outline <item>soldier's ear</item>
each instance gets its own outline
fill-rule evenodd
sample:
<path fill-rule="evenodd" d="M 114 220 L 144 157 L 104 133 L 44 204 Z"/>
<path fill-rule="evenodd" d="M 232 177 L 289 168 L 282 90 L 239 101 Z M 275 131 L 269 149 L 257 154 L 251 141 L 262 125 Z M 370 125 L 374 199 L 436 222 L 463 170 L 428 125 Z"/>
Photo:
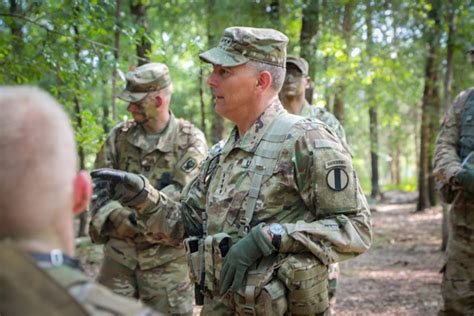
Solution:
<path fill-rule="evenodd" d="M 306 89 L 311 88 L 312 84 L 311 79 L 309 76 L 304 76 L 304 84 Z"/>
<path fill-rule="evenodd" d="M 161 95 L 157 94 L 154 96 L 155 104 L 157 107 L 161 107 L 164 103 L 164 99 Z"/>
<path fill-rule="evenodd" d="M 76 175 L 73 184 L 73 212 L 75 215 L 79 214 L 86 209 L 90 202 L 91 197 L 92 193 L 92 183 L 91 179 L 89 175 L 86 171 L 82 170 Z"/>
<path fill-rule="evenodd" d="M 271 85 L 272 81 L 272 79 L 271 75 L 268 71 L 264 70 L 259 73 L 257 77 L 257 82 L 256 87 L 262 92 L 263 92 L 269 89 Z"/>

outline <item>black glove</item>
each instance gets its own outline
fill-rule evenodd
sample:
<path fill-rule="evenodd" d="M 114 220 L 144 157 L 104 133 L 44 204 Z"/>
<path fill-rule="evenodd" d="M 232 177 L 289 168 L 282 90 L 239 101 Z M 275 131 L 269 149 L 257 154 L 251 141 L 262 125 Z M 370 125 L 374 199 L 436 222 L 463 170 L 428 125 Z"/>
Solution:
<path fill-rule="evenodd" d="M 141 202 L 146 196 L 145 187 L 148 181 L 144 176 L 117 170 L 113 169 L 107 169 L 102 169 L 92 170 L 91 175 L 94 185 L 94 199 L 96 204 L 101 204 L 106 200 L 112 199 L 120 202 L 124 205 L 133 206 Z"/>
<path fill-rule="evenodd" d="M 474 194 L 474 169 L 470 169 L 462 168 L 455 176 L 455 183 L 459 184 L 464 190 L 465 191 L 469 193 Z"/>
<path fill-rule="evenodd" d="M 220 295 L 225 294 L 229 288 L 235 291 L 239 289 L 242 284 L 244 278 L 247 271 L 250 266 L 262 257 L 270 255 L 275 249 L 272 244 L 267 235 L 264 233 L 262 228 L 264 224 L 260 224 L 260 225 L 253 227 L 249 234 L 247 235 L 231 247 L 224 259 L 221 274 Z"/>

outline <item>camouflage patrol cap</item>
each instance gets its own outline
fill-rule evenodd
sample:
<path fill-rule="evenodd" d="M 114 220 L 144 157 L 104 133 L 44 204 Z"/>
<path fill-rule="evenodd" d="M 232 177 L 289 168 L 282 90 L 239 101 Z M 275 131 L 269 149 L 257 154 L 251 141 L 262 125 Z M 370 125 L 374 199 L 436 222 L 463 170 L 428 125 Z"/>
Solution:
<path fill-rule="evenodd" d="M 273 29 L 256 28 L 246 27 L 231 27 L 224 30 L 223 34 L 217 47 L 211 49 L 199 55 L 202 60 L 206 62 L 227 67 L 232 67 L 244 64 L 251 60 L 285 68 L 286 49 L 288 38 L 282 33 Z"/>
<path fill-rule="evenodd" d="M 118 95 L 118 98 L 128 102 L 137 102 L 145 98 L 149 92 L 158 91 L 170 85 L 171 81 L 168 68 L 165 64 L 159 63 L 148 63 L 136 68 L 136 69 L 127 73 L 125 77 L 127 82 L 126 86 L 123 92 Z"/>
<path fill-rule="evenodd" d="M 308 71 L 309 67 L 308 62 L 304 59 L 300 57 L 294 56 L 288 56 L 286 62 L 287 66 L 288 64 L 292 64 L 296 66 L 304 75 L 308 75 Z"/>

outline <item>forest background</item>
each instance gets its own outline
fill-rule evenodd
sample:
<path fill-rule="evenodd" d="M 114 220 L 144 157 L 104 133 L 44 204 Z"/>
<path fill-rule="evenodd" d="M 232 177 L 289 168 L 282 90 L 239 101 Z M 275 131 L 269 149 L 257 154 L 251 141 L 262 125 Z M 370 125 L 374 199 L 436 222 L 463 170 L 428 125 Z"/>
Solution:
<path fill-rule="evenodd" d="M 145 62 L 162 62 L 169 66 L 174 85 L 171 107 L 176 116 L 188 119 L 204 131 L 210 145 L 227 136 L 230 125 L 213 113 L 213 100 L 205 82 L 211 67 L 198 59 L 199 53 L 217 44 L 224 28 L 235 25 L 276 28 L 289 36 L 288 54 L 303 56 L 310 63 L 310 76 L 314 84 L 310 94 L 314 104 L 326 106 L 343 123 L 362 185 L 367 195 L 376 200 L 386 190 L 418 191 L 417 210 L 423 210 L 437 203 L 431 169 L 431 159 L 435 140 L 443 114 L 456 94 L 474 84 L 474 71 L 466 54 L 467 47 L 474 45 L 474 4 L 472 0 L 382 0 L 378 1 L 366 0 L 245 0 L 241 1 L 193 0 L 148 1 L 142 0 L 80 0 L 42 1 L 0 0 L 0 85 L 28 84 L 40 86 L 53 94 L 66 108 L 74 125 L 81 168 L 91 169 L 97 151 L 111 128 L 118 122 L 128 119 L 125 102 L 115 99 L 125 84 L 122 74 Z"/>

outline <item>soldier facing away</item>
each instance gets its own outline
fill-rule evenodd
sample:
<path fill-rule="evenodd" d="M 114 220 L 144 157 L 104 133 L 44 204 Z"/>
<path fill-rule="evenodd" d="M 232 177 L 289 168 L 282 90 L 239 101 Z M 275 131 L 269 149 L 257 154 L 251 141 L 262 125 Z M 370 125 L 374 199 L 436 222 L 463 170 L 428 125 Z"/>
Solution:
<path fill-rule="evenodd" d="M 474 250 L 472 242 L 474 234 L 474 125 L 472 120 L 474 116 L 474 88 L 470 88 L 458 95 L 445 115 L 437 140 L 433 161 L 434 173 L 439 182 L 438 187 L 444 201 L 452 204 L 450 211 L 450 237 L 448 241 L 446 252 L 446 263 L 443 269 L 443 278 L 441 286 L 441 291 L 444 302 L 444 306 L 439 315 L 474 315 Z M 474 68 L 474 47 L 470 47 L 468 51 Z"/>
<path fill-rule="evenodd" d="M 305 98 L 305 90 L 309 87 L 311 80 L 308 75 L 309 65 L 305 59 L 297 56 L 288 56 L 286 60 L 286 74 L 284 83 L 279 95 L 281 101 L 284 108 L 290 113 L 322 121 L 332 128 L 336 133 L 343 144 L 346 144 L 346 139 L 345 132 L 342 126 L 335 116 L 321 106 L 310 105 Z M 329 265 L 328 291 L 331 314 L 335 314 L 336 298 L 337 282 L 339 275 L 339 263 Z"/>
<path fill-rule="evenodd" d="M 202 315 L 232 315 L 236 314 L 281 315 L 288 313 L 304 315 L 320 315 L 328 313 L 327 284 L 327 265 L 351 258 L 369 249 L 372 235 L 370 211 L 355 174 L 351 156 L 333 132 L 325 124 L 289 114 L 285 111 L 278 98 L 278 93 L 284 81 L 287 37 L 276 30 L 242 27 L 232 27 L 225 30 L 218 46 L 201 54 L 200 58 L 214 67 L 207 81 L 215 98 L 215 111 L 235 124 L 227 141 L 213 146 L 199 173 L 185 189 L 180 202 L 175 202 L 164 193 L 154 189 L 142 176 L 106 169 L 93 171 L 98 200 L 111 196 L 134 208 L 140 220 L 151 233 L 171 241 L 186 240 L 192 278 L 201 284 L 205 295 Z"/>
<path fill-rule="evenodd" d="M 97 155 L 94 168 L 110 168 L 127 171 L 144 175 L 155 188 L 164 192 L 173 199 L 178 199 L 182 189 L 198 172 L 200 164 L 207 154 L 207 146 L 204 135 L 201 131 L 189 122 L 175 117 L 169 108 L 173 88 L 167 65 L 159 63 L 150 63 L 141 66 L 126 74 L 127 86 L 118 98 L 129 102 L 127 110 L 132 114 L 134 121 L 122 123 L 114 127 Z M 184 247 L 180 242 L 170 242 L 160 238 L 151 238 L 141 231 L 131 210 L 113 199 L 99 208 L 93 208 L 90 229 L 92 240 L 97 243 L 104 243 L 104 260 L 98 276 L 98 281 L 110 288 L 116 293 L 140 299 L 148 305 L 161 312 L 176 315 L 190 315 L 192 311 L 193 287 L 189 279 Z"/>
<path fill-rule="evenodd" d="M 144 307 L 137 302 L 115 294 L 108 289 L 89 280 L 80 269 L 79 261 L 73 258 L 74 250 L 74 238 L 73 215 L 82 212 L 88 204 L 92 192 L 90 176 L 84 171 L 76 173 L 76 152 L 73 132 L 66 115 L 59 105 L 49 94 L 35 87 L 0 87 L 0 171 L 2 175 L 0 179 L 0 249 L 2 261 L 2 270 L 0 274 L 0 289 L 2 300 L 0 304 L 0 314 L 16 316 L 29 315 L 158 315 L 153 310 Z"/>

